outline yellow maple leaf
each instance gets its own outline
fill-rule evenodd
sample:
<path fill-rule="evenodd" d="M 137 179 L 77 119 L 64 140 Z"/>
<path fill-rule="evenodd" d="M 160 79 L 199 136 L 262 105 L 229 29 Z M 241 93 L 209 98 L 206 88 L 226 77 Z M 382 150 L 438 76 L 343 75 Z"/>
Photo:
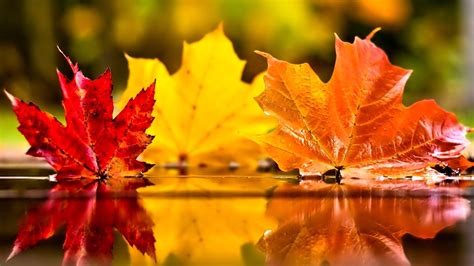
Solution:
<path fill-rule="evenodd" d="M 236 162 L 243 166 L 256 166 L 258 159 L 263 157 L 263 150 L 245 136 L 261 134 L 274 127 L 273 120 L 262 113 L 253 98 L 263 90 L 262 75 L 258 75 L 250 85 L 242 81 L 241 77 L 245 62 L 239 59 L 233 49 L 231 41 L 224 35 L 222 24 L 217 29 L 207 35 L 199 41 L 191 44 L 184 43 L 181 68 L 171 76 L 163 63 L 156 59 L 145 59 L 126 56 L 128 61 L 130 74 L 127 87 L 119 103 L 121 106 L 140 88 L 156 79 L 157 89 L 156 97 L 155 114 L 157 118 L 151 128 L 150 133 L 157 136 L 153 143 L 144 154 L 145 159 L 161 164 L 166 163 L 185 162 L 190 166 L 203 165 L 225 165 L 231 162 Z"/>

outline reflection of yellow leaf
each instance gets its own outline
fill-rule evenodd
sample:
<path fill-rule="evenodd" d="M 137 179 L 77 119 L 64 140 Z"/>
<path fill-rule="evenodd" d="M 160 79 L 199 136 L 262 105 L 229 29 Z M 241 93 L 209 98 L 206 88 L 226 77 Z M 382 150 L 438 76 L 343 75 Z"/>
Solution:
<path fill-rule="evenodd" d="M 243 135 L 264 133 L 273 127 L 273 121 L 262 113 L 252 98 L 263 90 L 263 84 L 261 75 L 256 78 L 251 86 L 241 81 L 241 76 L 245 62 L 237 57 L 233 50 L 232 44 L 225 36 L 221 27 L 208 34 L 200 41 L 190 44 L 185 43 L 184 48 L 181 67 L 174 75 L 169 75 L 164 65 L 156 59 L 138 59 L 127 56 L 130 72 L 128 86 L 119 104 L 123 105 L 136 90 L 157 79 L 157 102 L 155 110 L 157 118 L 151 129 L 151 133 L 158 136 L 144 155 L 147 159 L 160 163 L 184 161 L 191 165 L 206 164 L 226 164 L 233 160 L 243 165 L 256 165 L 257 159 L 262 157 L 262 152 L 258 146 Z"/>
<path fill-rule="evenodd" d="M 267 190 L 280 182 L 270 178 L 171 178 L 152 179 L 156 186 L 139 190 L 148 213 L 152 216 L 155 223 L 154 231 L 156 240 L 157 260 L 161 264 L 172 257 L 184 264 L 203 265 L 242 265 L 241 256 L 241 247 L 246 243 L 255 243 L 264 231 L 275 226 L 274 221 L 265 216 L 266 198 L 261 196 L 249 197 L 259 191 L 263 194 Z M 130 247 L 131 265 L 151 265 L 155 262 Z M 246 194 L 246 188 L 250 193 Z"/>

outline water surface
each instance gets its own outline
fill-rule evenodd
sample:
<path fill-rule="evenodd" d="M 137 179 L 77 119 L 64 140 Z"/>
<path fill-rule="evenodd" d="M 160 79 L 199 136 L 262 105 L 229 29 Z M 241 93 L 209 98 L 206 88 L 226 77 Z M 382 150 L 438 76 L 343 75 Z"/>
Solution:
<path fill-rule="evenodd" d="M 235 172 L 225 175 L 174 176 L 170 175 L 154 176 L 144 180 L 130 180 L 102 183 L 86 181 L 60 186 L 46 180 L 0 180 L 0 207 L 2 215 L 0 222 L 0 259 L 5 259 L 14 251 L 14 256 L 4 265 L 58 265 L 64 262 L 71 264 L 82 262 L 119 265 L 361 265 L 474 265 L 474 220 L 471 216 L 473 188 L 469 182 L 455 182 L 428 186 L 419 181 L 368 181 L 348 179 L 341 185 L 312 181 L 299 182 L 292 176 Z"/>

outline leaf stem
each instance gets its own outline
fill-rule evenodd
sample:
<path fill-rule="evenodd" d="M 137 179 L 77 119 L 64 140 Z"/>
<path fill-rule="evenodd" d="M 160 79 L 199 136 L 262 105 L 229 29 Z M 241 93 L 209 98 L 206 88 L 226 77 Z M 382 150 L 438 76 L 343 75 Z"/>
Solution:
<path fill-rule="evenodd" d="M 344 167 L 336 167 L 336 175 L 335 173 L 336 182 L 340 185 L 342 180 L 342 176 L 341 171 L 343 168 Z"/>

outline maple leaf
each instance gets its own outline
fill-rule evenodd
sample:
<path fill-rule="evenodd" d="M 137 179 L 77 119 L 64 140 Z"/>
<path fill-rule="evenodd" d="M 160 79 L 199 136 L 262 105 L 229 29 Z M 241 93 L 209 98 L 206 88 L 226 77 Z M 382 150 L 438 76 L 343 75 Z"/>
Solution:
<path fill-rule="evenodd" d="M 393 182 L 381 181 L 360 182 L 355 180 L 351 180 L 342 186 L 320 182 L 304 182 L 297 186 L 287 184 L 277 188 L 268 206 L 267 213 L 278 220 L 278 227 L 274 230 L 268 230 L 257 244 L 265 253 L 269 265 L 382 265 L 411 265 L 404 253 L 402 238 L 406 234 L 425 239 L 434 238 L 439 231 L 469 217 L 470 213 L 470 206 L 467 200 L 459 196 L 457 188 L 436 188 L 420 182 L 397 180 Z"/>
<path fill-rule="evenodd" d="M 153 165 L 141 162 L 136 159 L 145 148 L 154 138 L 144 132 L 151 124 L 154 119 L 151 115 L 154 103 L 154 82 L 147 89 L 139 91 L 134 99 L 131 99 L 117 116 L 113 118 L 113 107 L 111 71 L 108 69 L 95 80 L 91 80 L 83 75 L 77 64 L 73 64 L 69 58 L 64 55 L 74 74 L 73 78 L 69 80 L 57 69 L 63 96 L 63 104 L 67 126 L 62 125 L 57 119 L 50 114 L 41 110 L 35 105 L 31 103 L 27 104 L 5 91 L 11 102 L 20 124 L 18 129 L 25 137 L 31 146 L 27 154 L 37 157 L 44 157 L 47 161 L 57 172 L 56 179 L 75 178 L 106 178 L 118 175 L 123 176 L 135 175 L 148 170 Z"/>
<path fill-rule="evenodd" d="M 331 169 L 336 169 L 336 176 L 341 177 L 341 169 L 356 169 L 367 174 L 409 174 L 418 172 L 422 173 L 429 165 L 460 157 L 460 153 L 469 143 L 465 137 L 469 129 L 458 123 L 454 114 L 445 111 L 432 100 L 424 100 L 407 107 L 402 104 L 403 90 L 411 72 L 391 64 L 383 50 L 374 45 L 371 41 L 374 31 L 364 39 L 355 38 L 354 44 L 343 42 L 336 35 L 336 63 L 331 79 L 326 83 L 322 82 L 308 64 L 292 64 L 274 58 L 267 53 L 256 52 L 267 58 L 268 66 L 265 82 L 266 89 L 256 99 L 264 111 L 279 120 L 279 126 L 271 133 L 256 138 L 278 164 L 282 170 L 299 169 L 302 175 L 322 174 Z"/>
<path fill-rule="evenodd" d="M 251 85 L 240 81 L 245 62 L 239 59 L 234 52 L 231 41 L 225 36 L 221 24 L 216 30 L 208 34 L 200 41 L 190 44 L 184 43 L 181 68 L 171 76 L 164 65 L 157 59 L 144 59 L 127 56 L 130 73 L 127 87 L 118 106 L 124 106 L 123 100 L 136 93 L 138 86 L 142 86 L 155 78 L 160 86 L 157 96 L 159 100 L 155 108 L 155 114 L 161 118 L 151 126 L 151 133 L 159 136 L 144 153 L 144 158 L 160 164 L 177 163 L 181 165 L 196 166 L 201 165 L 226 166 L 231 162 L 236 162 L 243 166 L 256 166 L 258 159 L 263 157 L 263 150 L 244 135 L 252 135 L 265 133 L 275 126 L 273 120 L 263 115 L 253 98 L 263 90 L 262 75 L 257 76 Z"/>
<path fill-rule="evenodd" d="M 114 240 L 114 229 L 118 230 L 132 247 L 134 246 L 141 252 L 155 259 L 155 239 L 153 233 L 153 222 L 137 195 L 136 188 L 151 185 L 146 179 L 138 178 L 125 178 L 117 179 L 113 178 L 106 183 L 87 179 L 60 182 L 49 193 L 49 199 L 42 204 L 29 210 L 20 225 L 19 231 L 12 251 L 7 260 L 11 259 L 23 251 L 33 247 L 39 242 L 53 236 L 64 225 L 66 229 L 66 238 L 63 246 L 64 252 L 63 265 L 112 265 L 112 251 Z M 117 197 L 117 193 L 127 196 Z"/>

